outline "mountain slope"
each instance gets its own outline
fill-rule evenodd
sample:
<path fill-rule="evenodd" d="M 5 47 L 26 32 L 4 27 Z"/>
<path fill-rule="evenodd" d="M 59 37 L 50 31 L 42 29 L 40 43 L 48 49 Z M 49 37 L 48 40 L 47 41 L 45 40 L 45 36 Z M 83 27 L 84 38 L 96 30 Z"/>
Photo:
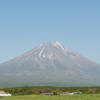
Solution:
<path fill-rule="evenodd" d="M 99 85 L 100 79 L 99 80 L 100 72 L 100 65 L 88 59 L 87 59 L 73 51 L 68 48 L 57 42 L 50 42 L 46 43 L 43 43 L 36 47 L 24 54 L 16 58 L 4 63 L 0 65 L 0 79 L 1 79 L 3 83 L 9 83 L 8 86 L 14 85 L 15 80 L 16 78 L 16 86 L 21 85 L 45 85 L 64 86 L 80 86 Z M 1 82 L 0 84 L 2 85 Z M 10 79 L 10 83 L 9 81 Z"/>

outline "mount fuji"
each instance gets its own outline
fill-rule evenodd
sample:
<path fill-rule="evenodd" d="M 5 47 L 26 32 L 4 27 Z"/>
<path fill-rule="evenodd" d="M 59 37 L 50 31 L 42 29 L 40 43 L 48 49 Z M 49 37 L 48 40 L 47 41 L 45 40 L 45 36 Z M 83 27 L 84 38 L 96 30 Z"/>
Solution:
<path fill-rule="evenodd" d="M 33 86 L 31 85 L 40 86 L 47 86 L 45 85 L 52 86 L 100 86 L 100 65 L 82 56 L 75 52 L 63 45 L 57 42 L 46 42 L 48 43 L 43 43 L 39 45 L 31 50 L 9 61 L 2 64 L 0 64 L 0 87 L 6 87 L 21 86 L 28 85 Z"/>

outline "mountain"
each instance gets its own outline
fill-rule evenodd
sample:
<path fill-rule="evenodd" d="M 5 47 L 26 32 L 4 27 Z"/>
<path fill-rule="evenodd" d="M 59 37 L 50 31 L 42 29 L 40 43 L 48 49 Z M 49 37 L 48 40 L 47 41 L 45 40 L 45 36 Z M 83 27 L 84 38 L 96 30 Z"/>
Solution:
<path fill-rule="evenodd" d="M 80 55 L 68 48 L 61 44 L 57 42 L 50 42 L 46 43 L 43 43 L 39 45 L 31 50 L 16 58 L 4 63 L 0 65 L 0 87 L 5 87 L 5 86 L 9 87 L 14 86 L 33 85 L 37 85 L 44 86 L 42 85 L 55 86 L 99 86 L 100 80 L 100 65 Z"/>

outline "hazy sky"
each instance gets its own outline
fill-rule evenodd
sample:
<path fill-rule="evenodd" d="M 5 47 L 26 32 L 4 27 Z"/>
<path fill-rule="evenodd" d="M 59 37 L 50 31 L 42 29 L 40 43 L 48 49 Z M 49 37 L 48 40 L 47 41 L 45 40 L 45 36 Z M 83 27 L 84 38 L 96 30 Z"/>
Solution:
<path fill-rule="evenodd" d="M 100 64 L 100 0 L 0 0 L 0 63 L 10 60 L 24 53 L 33 48 L 41 43 L 46 42 L 53 42 L 57 41 L 62 44 L 73 50 L 83 56 L 87 58 Z"/>

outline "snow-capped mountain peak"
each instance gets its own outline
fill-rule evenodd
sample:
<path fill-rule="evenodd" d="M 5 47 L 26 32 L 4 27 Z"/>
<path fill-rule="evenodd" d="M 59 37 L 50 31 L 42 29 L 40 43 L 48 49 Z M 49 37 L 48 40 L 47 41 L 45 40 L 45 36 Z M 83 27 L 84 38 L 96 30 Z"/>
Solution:
<path fill-rule="evenodd" d="M 97 82 L 100 83 L 100 81 L 98 82 L 98 78 L 100 80 L 98 77 L 96 81 L 95 78 L 96 77 L 100 76 L 100 65 L 82 56 L 75 52 L 63 45 L 58 42 L 49 42 L 47 43 L 43 43 L 39 45 L 31 50 L 16 58 L 4 63 L 0 65 L 0 73 L 4 73 L 3 74 L 5 78 L 5 75 L 9 80 L 9 75 L 10 77 L 15 75 L 14 79 L 18 78 L 16 79 L 20 80 L 19 76 L 24 77 L 21 79 L 26 79 L 27 76 L 28 78 L 28 80 L 32 83 L 31 81 L 33 80 L 37 82 L 38 81 L 40 82 L 41 79 L 47 82 L 49 81 L 53 82 L 58 81 L 56 82 L 61 82 L 70 84 L 72 83 L 68 83 L 69 81 L 73 83 L 74 82 L 76 82 L 77 84 L 77 80 L 80 81 L 79 84 L 80 84 L 86 80 L 87 77 L 87 81 L 90 82 L 92 81 L 90 80 L 93 79 L 92 83 L 94 82 L 95 84 L 94 80 Z M 89 81 L 88 81 L 89 77 L 90 79 Z M 6 79 L 5 82 L 6 84 Z M 92 78 L 94 77 L 94 79 Z M 14 81 L 13 79 L 12 81 Z M 1 74 L 0 75 L 2 76 Z"/>

